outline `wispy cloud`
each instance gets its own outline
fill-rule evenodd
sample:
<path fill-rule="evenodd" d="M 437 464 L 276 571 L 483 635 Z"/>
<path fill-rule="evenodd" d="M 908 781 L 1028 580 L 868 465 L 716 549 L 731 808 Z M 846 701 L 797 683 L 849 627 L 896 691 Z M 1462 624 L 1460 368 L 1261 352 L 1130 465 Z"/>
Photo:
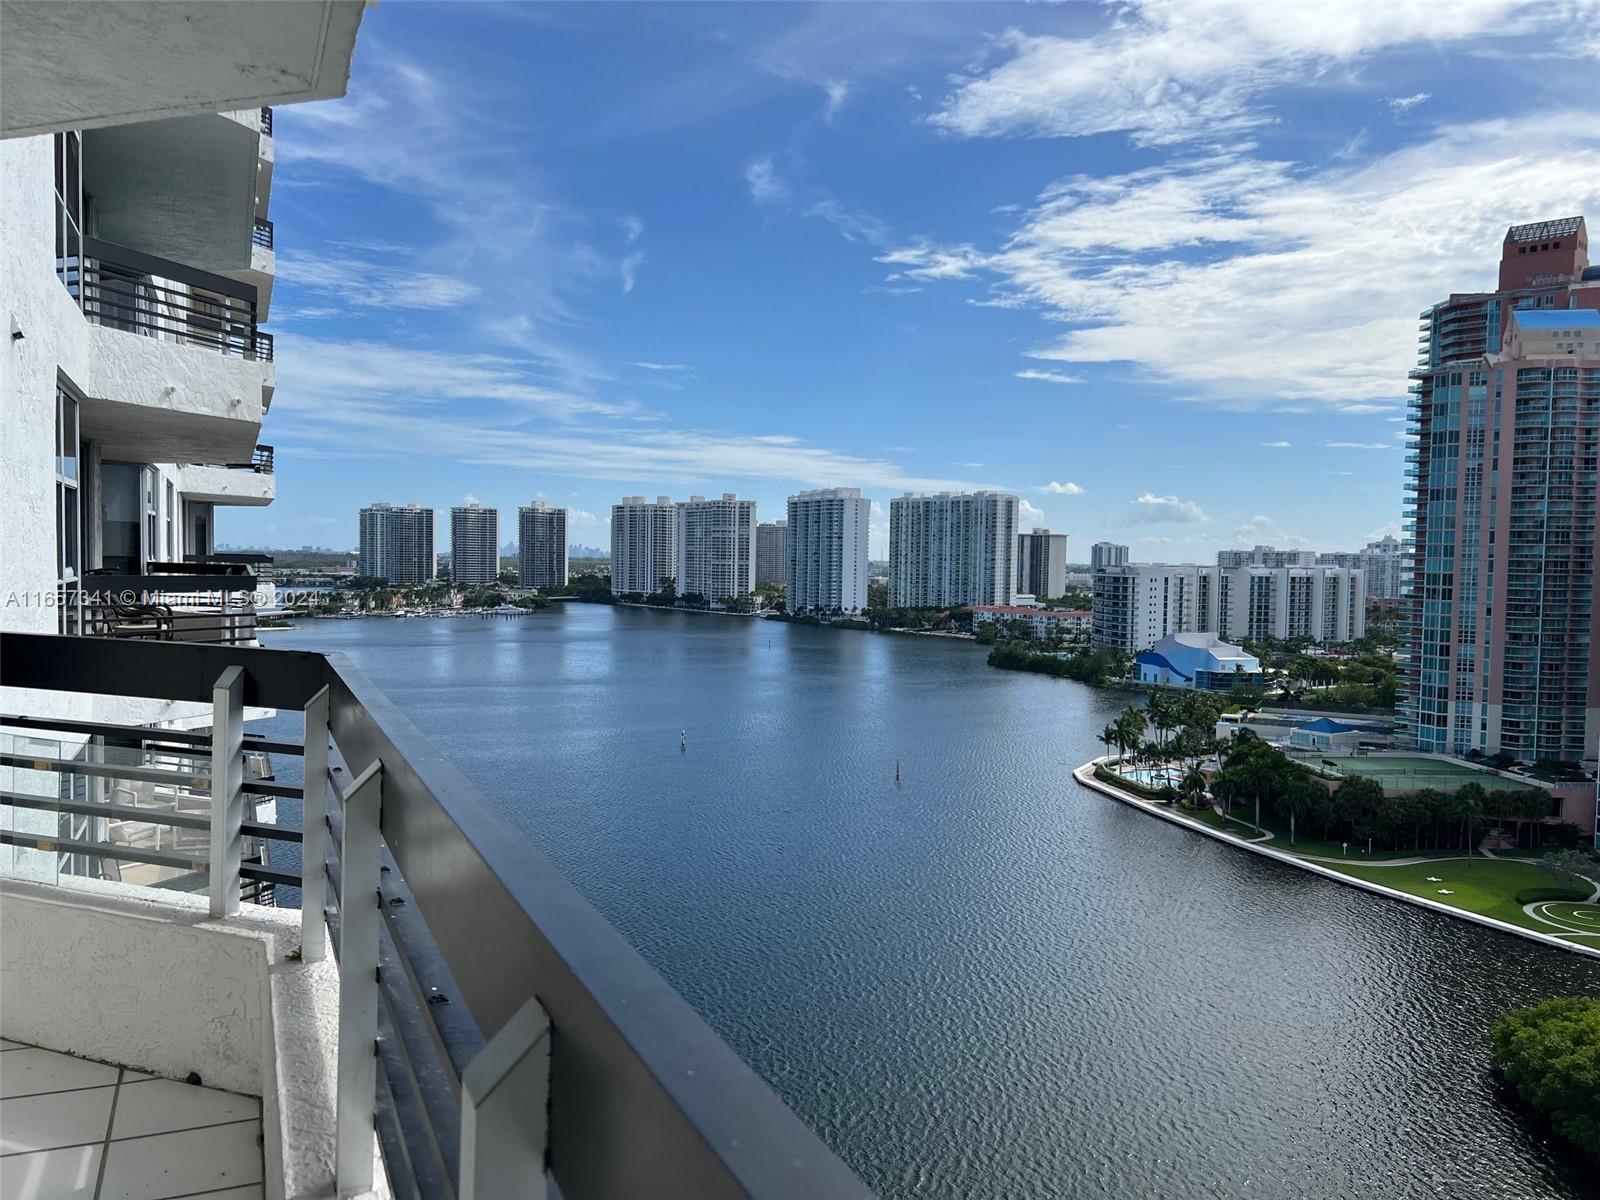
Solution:
<path fill-rule="evenodd" d="M 1130 0 L 1099 31 L 1079 38 L 1008 31 L 995 41 L 1002 62 L 958 78 L 954 90 L 930 120 L 941 131 L 963 137 L 994 136 L 1081 137 L 1124 131 L 1138 144 L 1159 145 L 1236 135 L 1274 120 L 1261 98 L 1273 89 L 1311 80 L 1328 71 L 1391 48 L 1473 38 L 1489 30 L 1504 31 L 1521 5 L 1513 0 L 1484 0 L 1452 10 L 1452 21 L 1441 21 L 1438 6 L 1428 0 L 1396 0 L 1387 4 L 1331 3 L 1296 9 L 1290 19 L 1278 5 L 1229 3 L 1222 0 Z M 1524 9 L 1523 23 L 1541 20 L 1535 6 Z M 1553 13 L 1545 27 L 1558 27 Z"/>
<path fill-rule="evenodd" d="M 1267 448 L 1290 448 L 1292 444 L 1288 441 L 1281 440 L 1281 441 L 1264 442 L 1262 445 Z"/>
<path fill-rule="evenodd" d="M 1389 111 L 1398 115 L 1406 113 L 1431 99 L 1432 93 L 1423 91 L 1404 97 L 1393 97 L 1385 99 L 1385 104 Z"/>
<path fill-rule="evenodd" d="M 1034 369 L 1025 369 L 1013 373 L 1016 378 L 1027 380 L 1041 381 L 1059 384 L 1078 384 L 1084 382 L 1082 377 L 1070 375 L 1064 373 Z"/>
<path fill-rule="evenodd" d="M 1139 523 L 1198 523 L 1207 522 L 1211 519 L 1197 503 L 1174 496 L 1159 496 L 1145 492 L 1132 501 L 1134 509 L 1131 519 Z"/>
<path fill-rule="evenodd" d="M 690 366 L 686 364 L 656 362 L 652 361 L 635 361 L 632 365 L 646 370 L 660 372 L 683 372 L 693 370 Z"/>
<path fill-rule="evenodd" d="M 1309 168 L 1290 162 L 1258 159 L 1243 149 L 1186 156 L 1116 176 L 1069 176 L 1046 190 L 997 247 L 911 241 L 876 255 L 896 279 L 989 284 L 984 303 L 1033 309 L 1068 331 L 1032 349 L 1032 357 L 1063 364 L 1127 363 L 1201 402 L 1225 408 L 1325 409 L 1356 414 L 1398 411 L 1407 372 L 1414 363 L 1416 310 L 1482 276 L 1508 225 L 1528 218 L 1528 196 L 1538 195 L 1542 212 L 1580 212 L 1600 208 L 1600 129 L 1591 112 L 1574 110 L 1536 123 L 1509 119 L 1436 130 L 1410 145 L 1360 164 Z"/>
<path fill-rule="evenodd" d="M 744 177 L 753 201 L 761 205 L 773 205 L 786 203 L 791 196 L 788 186 L 779 174 L 771 156 L 765 156 L 752 161 L 745 166 Z"/>
<path fill-rule="evenodd" d="M 481 289 L 472 281 L 389 262 L 345 256 L 313 256 L 302 253 L 279 253 L 277 260 L 277 280 L 326 297 L 337 297 L 341 311 L 349 307 L 381 309 L 410 309 L 433 310 L 459 307 L 478 297 Z"/>
<path fill-rule="evenodd" d="M 848 84 L 843 80 L 831 79 L 824 82 L 824 90 L 826 98 L 824 113 L 825 120 L 832 122 L 848 97 L 849 91 Z"/>
<path fill-rule="evenodd" d="M 1344 441 L 1325 441 L 1321 444 L 1328 448 L 1363 450 L 1393 450 L 1399 447 L 1393 443 Z"/>

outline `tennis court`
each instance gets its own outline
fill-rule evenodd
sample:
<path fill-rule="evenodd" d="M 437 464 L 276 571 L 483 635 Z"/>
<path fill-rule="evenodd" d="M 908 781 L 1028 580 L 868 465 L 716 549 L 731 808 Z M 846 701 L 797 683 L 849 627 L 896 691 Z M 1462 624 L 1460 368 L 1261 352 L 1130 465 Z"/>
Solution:
<path fill-rule="evenodd" d="M 1326 773 L 1372 778 L 1389 789 L 1413 789 L 1432 788 L 1451 791 L 1471 782 L 1478 783 L 1488 790 L 1509 790 L 1535 786 L 1532 781 L 1498 775 L 1443 760 L 1397 754 L 1349 755 L 1331 755 L 1319 751 L 1291 750 L 1290 756 Z"/>

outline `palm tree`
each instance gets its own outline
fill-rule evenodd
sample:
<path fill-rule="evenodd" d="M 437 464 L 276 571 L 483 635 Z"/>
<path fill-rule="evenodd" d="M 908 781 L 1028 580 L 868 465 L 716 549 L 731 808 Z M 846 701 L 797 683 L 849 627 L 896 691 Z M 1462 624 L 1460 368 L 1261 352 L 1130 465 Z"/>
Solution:
<path fill-rule="evenodd" d="M 1204 774 L 1195 766 L 1191 766 L 1179 783 L 1179 794 L 1185 798 L 1191 807 L 1198 807 L 1199 797 L 1204 793 L 1206 786 L 1206 780 Z"/>
<path fill-rule="evenodd" d="M 1119 747 L 1119 759 L 1120 757 L 1120 732 L 1115 724 L 1107 724 L 1098 738 L 1106 747 L 1108 751 L 1114 746 Z"/>

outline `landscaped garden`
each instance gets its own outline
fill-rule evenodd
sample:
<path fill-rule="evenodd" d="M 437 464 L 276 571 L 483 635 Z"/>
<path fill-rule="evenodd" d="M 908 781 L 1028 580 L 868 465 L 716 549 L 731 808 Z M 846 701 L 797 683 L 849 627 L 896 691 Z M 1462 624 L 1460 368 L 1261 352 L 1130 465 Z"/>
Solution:
<path fill-rule="evenodd" d="M 1589 902 L 1600 878 L 1600 864 L 1575 826 L 1549 822 L 1549 793 L 1529 786 L 1485 788 L 1482 773 L 1466 768 L 1426 771 L 1428 783 L 1460 782 L 1452 789 L 1432 785 L 1389 795 L 1377 779 L 1351 774 L 1335 782 L 1315 774 L 1315 764 L 1298 762 L 1246 729 L 1219 743 L 1205 721 L 1214 723 L 1217 701 L 1202 694 L 1156 695 L 1147 711 L 1129 707 L 1100 737 L 1119 761 L 1097 767 L 1094 775 L 1140 799 L 1167 804 L 1187 819 L 1360 880 L 1600 950 L 1600 906 Z M 1515 847 L 1494 858 L 1478 852 L 1486 832 L 1492 828 Z"/>

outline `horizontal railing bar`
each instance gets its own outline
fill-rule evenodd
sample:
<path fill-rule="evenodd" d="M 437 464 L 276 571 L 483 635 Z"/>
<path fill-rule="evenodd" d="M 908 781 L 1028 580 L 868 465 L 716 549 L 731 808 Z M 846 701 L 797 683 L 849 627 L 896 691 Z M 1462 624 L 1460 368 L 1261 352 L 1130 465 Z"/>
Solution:
<path fill-rule="evenodd" d="M 301 881 L 301 875 L 297 872 L 261 864 L 242 862 L 240 866 L 240 878 L 298 887 Z"/>
<path fill-rule="evenodd" d="M 80 252 L 82 258 L 101 260 L 142 274 L 181 282 L 243 301 L 254 307 L 257 300 L 257 290 L 254 286 L 93 237 L 83 237 Z"/>
<path fill-rule="evenodd" d="M 108 843 L 95 842 L 32 834 L 9 830 L 0 830 L 0 843 L 47 851 L 84 854 L 94 857 L 195 870 L 206 870 L 208 865 L 204 857 L 196 858 L 160 851 L 154 851 Z"/>
<path fill-rule="evenodd" d="M 208 830 L 210 826 L 209 812 L 204 815 L 181 813 L 171 809 L 159 809 L 39 796 L 0 789 L 0 804 L 45 811 L 55 811 L 127 821 L 138 821 L 177 828 Z M 263 839 L 299 843 L 304 839 L 300 830 L 263 822 L 245 821 L 241 827 L 242 834 Z"/>
<path fill-rule="evenodd" d="M 300 786 L 268 780 L 255 780 L 245 779 L 241 789 L 247 794 L 292 798 L 303 798 L 303 790 Z"/>
<path fill-rule="evenodd" d="M 122 738 L 150 743 L 179 743 L 200 748 L 208 756 L 211 740 L 210 733 L 159 729 L 110 723 L 0 714 L 0 727 L 12 726 L 19 728 L 38 729 Z M 246 751 L 300 755 L 304 753 L 301 742 L 246 733 L 244 741 Z"/>
<path fill-rule="evenodd" d="M 133 806 L 87 801 L 78 801 L 0 790 L 0 803 L 17 807 L 103 817 L 110 819 L 140 821 L 178 828 L 208 830 L 210 825 L 209 815 L 186 814 L 167 809 L 146 809 Z"/>
<path fill-rule="evenodd" d="M 110 764 L 54 757 L 0 752 L 0 765 L 30 770 L 49 771 L 67 775 L 78 775 L 157 783 L 185 784 L 200 790 L 209 787 L 210 778 L 209 774 L 139 766 Z"/>

